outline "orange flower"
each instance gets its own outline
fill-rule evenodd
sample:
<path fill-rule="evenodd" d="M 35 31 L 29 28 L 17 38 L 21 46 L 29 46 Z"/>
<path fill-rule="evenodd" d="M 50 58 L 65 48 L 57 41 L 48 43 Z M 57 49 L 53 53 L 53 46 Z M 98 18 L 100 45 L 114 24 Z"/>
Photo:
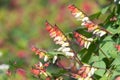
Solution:
<path fill-rule="evenodd" d="M 82 22 L 81 25 L 86 27 L 87 28 L 89 32 L 94 32 L 92 33 L 98 36 L 101 37 L 107 33 L 107 32 L 102 29 L 96 24 L 95 24 L 89 19 L 90 18 L 86 16 L 83 12 L 73 5 L 69 5 L 68 8 L 72 14 L 77 20 Z"/>
<path fill-rule="evenodd" d="M 68 56 L 72 56 L 73 58 L 74 54 L 74 52 L 73 54 L 71 47 L 70 49 L 70 45 L 68 41 L 67 40 L 67 39 L 63 33 L 58 27 L 56 24 L 54 27 L 49 23 L 47 22 L 45 23 L 46 25 L 46 29 L 49 33 L 50 37 L 54 39 L 53 40 L 55 43 L 56 44 L 60 45 L 61 47 L 56 50 L 59 51 L 60 51 L 64 53 L 64 55 Z"/>
<path fill-rule="evenodd" d="M 36 53 L 37 56 L 38 54 L 40 59 L 44 58 L 45 63 L 48 59 L 48 54 L 47 56 L 46 51 L 39 49 L 33 46 L 32 47 L 32 51 Z"/>
<path fill-rule="evenodd" d="M 40 72 L 40 70 L 32 68 L 31 72 L 36 76 L 38 76 Z"/>
<path fill-rule="evenodd" d="M 88 49 L 90 45 L 93 40 L 92 38 L 87 38 L 84 36 L 76 32 L 74 32 L 74 36 L 80 47 L 84 47 Z"/>

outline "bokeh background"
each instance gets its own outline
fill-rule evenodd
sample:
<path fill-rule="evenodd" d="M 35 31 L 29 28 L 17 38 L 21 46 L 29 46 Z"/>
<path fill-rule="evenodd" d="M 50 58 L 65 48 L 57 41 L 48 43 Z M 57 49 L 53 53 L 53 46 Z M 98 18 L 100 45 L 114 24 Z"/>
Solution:
<path fill-rule="evenodd" d="M 0 80 L 8 80 L 6 79 L 13 80 L 38 80 L 32 76 L 30 72 L 30 70 L 33 64 L 37 62 L 39 60 L 37 56 L 35 56 L 34 52 L 33 54 L 30 47 L 33 45 L 38 46 L 36 47 L 42 48 L 46 50 L 50 50 L 54 49 L 55 45 L 54 44 L 50 38 L 46 30 L 45 29 L 45 21 L 48 20 L 52 25 L 57 24 L 62 31 L 65 32 L 69 32 L 74 30 L 81 24 L 75 20 L 70 13 L 67 8 L 68 5 L 70 4 L 74 4 L 88 15 L 91 15 L 99 11 L 104 7 L 108 5 L 112 1 L 110 0 L 0 0 L 0 66 L 4 66 L 5 67 L 0 67 Z M 101 19 L 95 21 L 98 22 L 98 23 L 103 21 L 102 17 Z M 10 71 L 5 72 L 9 67 Z M 11 76 L 12 74 L 12 78 Z"/>

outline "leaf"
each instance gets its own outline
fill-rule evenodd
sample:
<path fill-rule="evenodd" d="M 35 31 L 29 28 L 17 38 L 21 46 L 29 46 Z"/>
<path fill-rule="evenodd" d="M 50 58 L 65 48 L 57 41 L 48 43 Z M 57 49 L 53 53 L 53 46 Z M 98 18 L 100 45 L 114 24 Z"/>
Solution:
<path fill-rule="evenodd" d="M 114 80 L 115 77 L 119 75 L 120 75 L 120 72 L 118 72 L 114 70 L 111 76 L 111 80 Z"/>
<path fill-rule="evenodd" d="M 91 56 L 90 60 L 89 61 L 90 64 L 94 62 L 99 61 L 99 57 L 97 56 Z"/>
<path fill-rule="evenodd" d="M 114 43 L 112 39 L 111 40 L 111 36 L 107 36 L 100 45 L 101 50 L 99 50 L 99 55 L 103 58 L 107 57 L 108 58 L 113 57 L 111 58 L 115 58 L 115 57 L 117 53 L 117 51 L 114 45 Z"/>
<path fill-rule="evenodd" d="M 103 8 L 101 11 L 102 14 L 105 14 L 109 8 L 111 6 L 106 6 L 108 7 Z"/>
<path fill-rule="evenodd" d="M 79 28 L 75 30 L 77 32 L 89 38 L 90 36 L 91 38 L 93 34 L 89 32 L 87 32 L 86 28 Z M 80 27 L 81 27 L 81 26 L 80 25 Z"/>
<path fill-rule="evenodd" d="M 92 42 L 90 46 L 88 49 L 89 50 L 86 50 L 85 54 L 84 52 L 82 56 L 82 60 L 84 63 L 88 63 L 90 58 L 91 58 L 92 55 L 96 48 L 95 49 L 96 46 L 96 44 L 95 46 Z"/>
<path fill-rule="evenodd" d="M 101 14 L 101 12 L 96 12 L 98 13 L 93 14 L 90 16 L 88 17 L 92 20 L 96 18 L 98 19 Z"/>
<path fill-rule="evenodd" d="M 104 61 L 98 61 L 100 62 L 96 62 L 91 66 L 97 67 L 102 69 L 98 69 L 95 73 L 96 75 L 103 76 L 105 72 L 106 67 L 106 63 L 105 65 Z"/>
<path fill-rule="evenodd" d="M 118 55 L 112 63 L 112 65 L 120 65 L 120 55 Z"/>
<path fill-rule="evenodd" d="M 107 27 L 107 30 L 113 34 L 118 33 L 120 33 L 120 27 L 119 27 L 115 29 L 112 28 L 111 25 Z"/>
<path fill-rule="evenodd" d="M 101 79 L 100 77 L 100 80 L 107 80 L 109 79 L 105 76 L 104 75 Z"/>
<path fill-rule="evenodd" d="M 116 71 L 120 71 L 120 65 L 117 65 L 116 67 Z"/>

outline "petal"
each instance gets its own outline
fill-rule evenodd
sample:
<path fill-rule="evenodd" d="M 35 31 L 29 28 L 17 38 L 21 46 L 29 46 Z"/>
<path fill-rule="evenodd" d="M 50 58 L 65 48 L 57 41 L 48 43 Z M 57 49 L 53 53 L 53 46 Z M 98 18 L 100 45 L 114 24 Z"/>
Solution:
<path fill-rule="evenodd" d="M 92 42 L 88 42 L 86 48 L 88 49 L 91 43 Z"/>
<path fill-rule="evenodd" d="M 55 37 L 56 36 L 56 32 L 55 31 L 51 33 L 50 32 L 50 37 Z"/>
<path fill-rule="evenodd" d="M 59 36 L 58 36 L 54 38 L 54 41 L 61 41 L 63 39 Z"/>
<path fill-rule="evenodd" d="M 83 46 L 85 41 L 83 40 L 81 40 L 80 45 L 81 46 Z"/>
<path fill-rule="evenodd" d="M 107 33 L 104 31 L 100 31 L 100 37 L 101 37 Z"/>
<path fill-rule="evenodd" d="M 85 17 L 81 20 L 84 22 L 89 21 L 89 18 L 87 17 Z"/>
<path fill-rule="evenodd" d="M 95 29 L 93 32 L 93 34 L 96 34 L 99 30 L 100 29 Z"/>
<path fill-rule="evenodd" d="M 49 56 L 45 55 L 44 60 L 46 63 L 48 61 L 48 57 Z"/>
<path fill-rule="evenodd" d="M 84 47 L 88 49 L 87 47 L 88 41 L 85 41 L 84 43 Z"/>
<path fill-rule="evenodd" d="M 97 69 L 92 67 L 88 74 L 88 77 L 91 77 Z"/>
<path fill-rule="evenodd" d="M 64 44 L 64 41 L 56 41 L 55 43 L 60 45 Z"/>
<path fill-rule="evenodd" d="M 69 52 L 71 49 L 68 47 L 64 47 L 62 50 L 62 52 Z"/>
<path fill-rule="evenodd" d="M 88 41 L 93 41 L 93 38 L 87 38 Z"/>
<path fill-rule="evenodd" d="M 69 46 L 69 43 L 68 42 L 64 42 L 66 43 L 62 44 L 62 48 L 63 47 Z"/>
<path fill-rule="evenodd" d="M 53 64 L 56 62 L 57 58 L 57 56 L 54 56 L 53 60 Z"/>
<path fill-rule="evenodd" d="M 40 61 L 39 63 L 39 66 L 42 67 L 43 67 L 43 65 Z"/>
<path fill-rule="evenodd" d="M 82 15 L 82 12 L 78 12 L 80 13 L 75 13 L 75 18 L 77 18 Z"/>
<path fill-rule="evenodd" d="M 56 50 L 58 51 L 63 51 L 61 50 L 65 47 L 61 47 Z"/>
<path fill-rule="evenodd" d="M 68 56 L 72 56 L 73 58 L 74 54 L 73 52 L 65 52 L 65 55 Z"/>

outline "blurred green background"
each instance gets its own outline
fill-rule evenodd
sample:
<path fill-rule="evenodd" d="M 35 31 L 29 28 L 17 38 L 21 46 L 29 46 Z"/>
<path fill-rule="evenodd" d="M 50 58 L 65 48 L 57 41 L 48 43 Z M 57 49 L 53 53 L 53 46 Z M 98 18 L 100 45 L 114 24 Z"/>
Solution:
<path fill-rule="evenodd" d="M 67 8 L 67 7 L 69 4 L 73 4 L 75 5 L 82 10 L 88 15 L 94 14 L 95 13 L 99 11 L 104 7 L 110 3 L 110 0 L 0 0 L 0 65 L 5 64 L 9 65 L 10 68 L 9 69 L 13 72 L 11 73 L 6 73 L 6 71 L 0 69 L 0 80 L 7 80 L 5 79 L 14 80 L 32 80 L 36 78 L 31 77 L 30 73 L 30 69 L 33 64 L 37 62 L 38 62 L 38 57 L 35 56 L 30 49 L 31 49 L 30 46 L 34 45 L 40 48 L 42 48 L 46 50 L 49 50 L 54 49 L 54 44 L 50 38 L 46 30 L 45 29 L 45 21 L 48 20 L 52 25 L 57 24 L 63 31 L 64 32 L 68 32 L 72 31 L 77 28 L 80 24 L 80 23 L 75 20 L 70 13 Z M 14 75 L 14 78 L 9 76 L 10 74 L 14 74 L 14 72 L 17 73 L 15 77 Z M 97 20 L 97 22 L 101 22 L 103 20 Z M 20 77 L 19 79 L 17 78 Z"/>

